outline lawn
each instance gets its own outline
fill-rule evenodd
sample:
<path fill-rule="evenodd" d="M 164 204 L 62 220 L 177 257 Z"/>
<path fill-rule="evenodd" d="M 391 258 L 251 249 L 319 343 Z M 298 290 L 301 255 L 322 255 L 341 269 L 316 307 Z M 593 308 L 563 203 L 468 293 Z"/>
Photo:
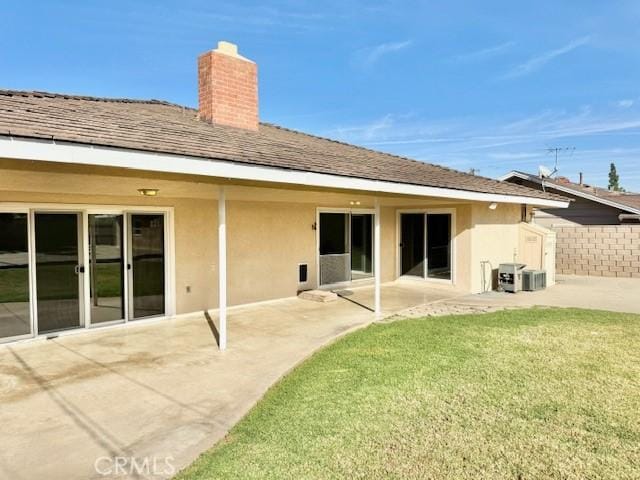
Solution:
<path fill-rule="evenodd" d="M 581 310 L 535 309 L 480 315 L 407 320 L 375 325 L 350 335 L 319 352 L 274 386 L 260 403 L 222 441 L 177 477 L 181 479 L 258 478 L 284 479 L 331 478 L 537 479 L 640 478 L 640 316 Z"/>

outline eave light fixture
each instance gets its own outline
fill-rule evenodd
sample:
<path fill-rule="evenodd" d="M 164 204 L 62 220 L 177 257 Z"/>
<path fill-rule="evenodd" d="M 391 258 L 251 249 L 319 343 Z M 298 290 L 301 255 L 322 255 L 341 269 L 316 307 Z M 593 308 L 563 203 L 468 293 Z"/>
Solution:
<path fill-rule="evenodd" d="M 159 189 L 151 188 L 141 188 L 137 190 L 141 195 L 145 196 L 154 197 L 158 195 Z"/>
<path fill-rule="evenodd" d="M 359 205 L 362 203 L 359 201 L 350 201 L 350 205 Z"/>
<path fill-rule="evenodd" d="M 498 205 L 498 204 L 494 202 L 489 204 L 489 209 L 492 210 L 496 210 L 496 209 Z"/>

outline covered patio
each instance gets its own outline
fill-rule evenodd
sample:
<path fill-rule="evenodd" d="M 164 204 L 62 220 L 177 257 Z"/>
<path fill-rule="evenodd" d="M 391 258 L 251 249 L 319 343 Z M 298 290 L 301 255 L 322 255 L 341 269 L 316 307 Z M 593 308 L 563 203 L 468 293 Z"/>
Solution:
<path fill-rule="evenodd" d="M 115 474 L 115 456 L 127 459 L 121 467 L 129 472 L 136 460 L 155 459 L 163 472 L 146 478 L 170 477 L 173 469 L 180 469 L 222 437 L 280 377 L 319 348 L 344 334 L 367 325 L 376 320 L 374 286 L 339 291 L 343 298 L 326 304 L 294 298 L 228 309 L 229 346 L 223 353 L 218 348 L 217 312 L 96 330 L 80 335 L 68 335 L 49 340 L 41 339 L 26 343 L 0 346 L 0 393 L 3 455 L 0 461 L 0 476 L 15 479 L 46 477 L 50 479 L 91 478 L 110 478 L 99 473 L 111 470 Z M 402 280 L 381 285 L 381 302 L 385 316 L 412 306 L 456 297 L 461 293 L 450 286 L 428 286 L 421 282 Z"/>

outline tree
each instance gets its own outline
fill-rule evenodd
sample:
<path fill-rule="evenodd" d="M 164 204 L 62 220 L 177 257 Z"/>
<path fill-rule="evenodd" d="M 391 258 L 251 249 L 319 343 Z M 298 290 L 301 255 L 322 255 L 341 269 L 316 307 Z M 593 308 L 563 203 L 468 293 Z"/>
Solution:
<path fill-rule="evenodd" d="M 609 184 L 608 186 L 609 190 L 617 191 L 621 191 L 622 190 L 619 184 L 619 176 L 616 169 L 615 163 L 611 163 L 610 165 L 609 178 Z"/>

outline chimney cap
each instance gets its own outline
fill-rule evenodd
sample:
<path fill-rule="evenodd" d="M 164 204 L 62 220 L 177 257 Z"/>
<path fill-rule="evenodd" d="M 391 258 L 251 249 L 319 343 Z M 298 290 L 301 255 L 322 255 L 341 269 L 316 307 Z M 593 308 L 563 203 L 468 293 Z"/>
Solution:
<path fill-rule="evenodd" d="M 233 57 L 247 61 L 252 61 L 238 54 L 238 47 L 236 44 L 226 41 L 219 41 L 217 48 L 212 51 Z"/>

